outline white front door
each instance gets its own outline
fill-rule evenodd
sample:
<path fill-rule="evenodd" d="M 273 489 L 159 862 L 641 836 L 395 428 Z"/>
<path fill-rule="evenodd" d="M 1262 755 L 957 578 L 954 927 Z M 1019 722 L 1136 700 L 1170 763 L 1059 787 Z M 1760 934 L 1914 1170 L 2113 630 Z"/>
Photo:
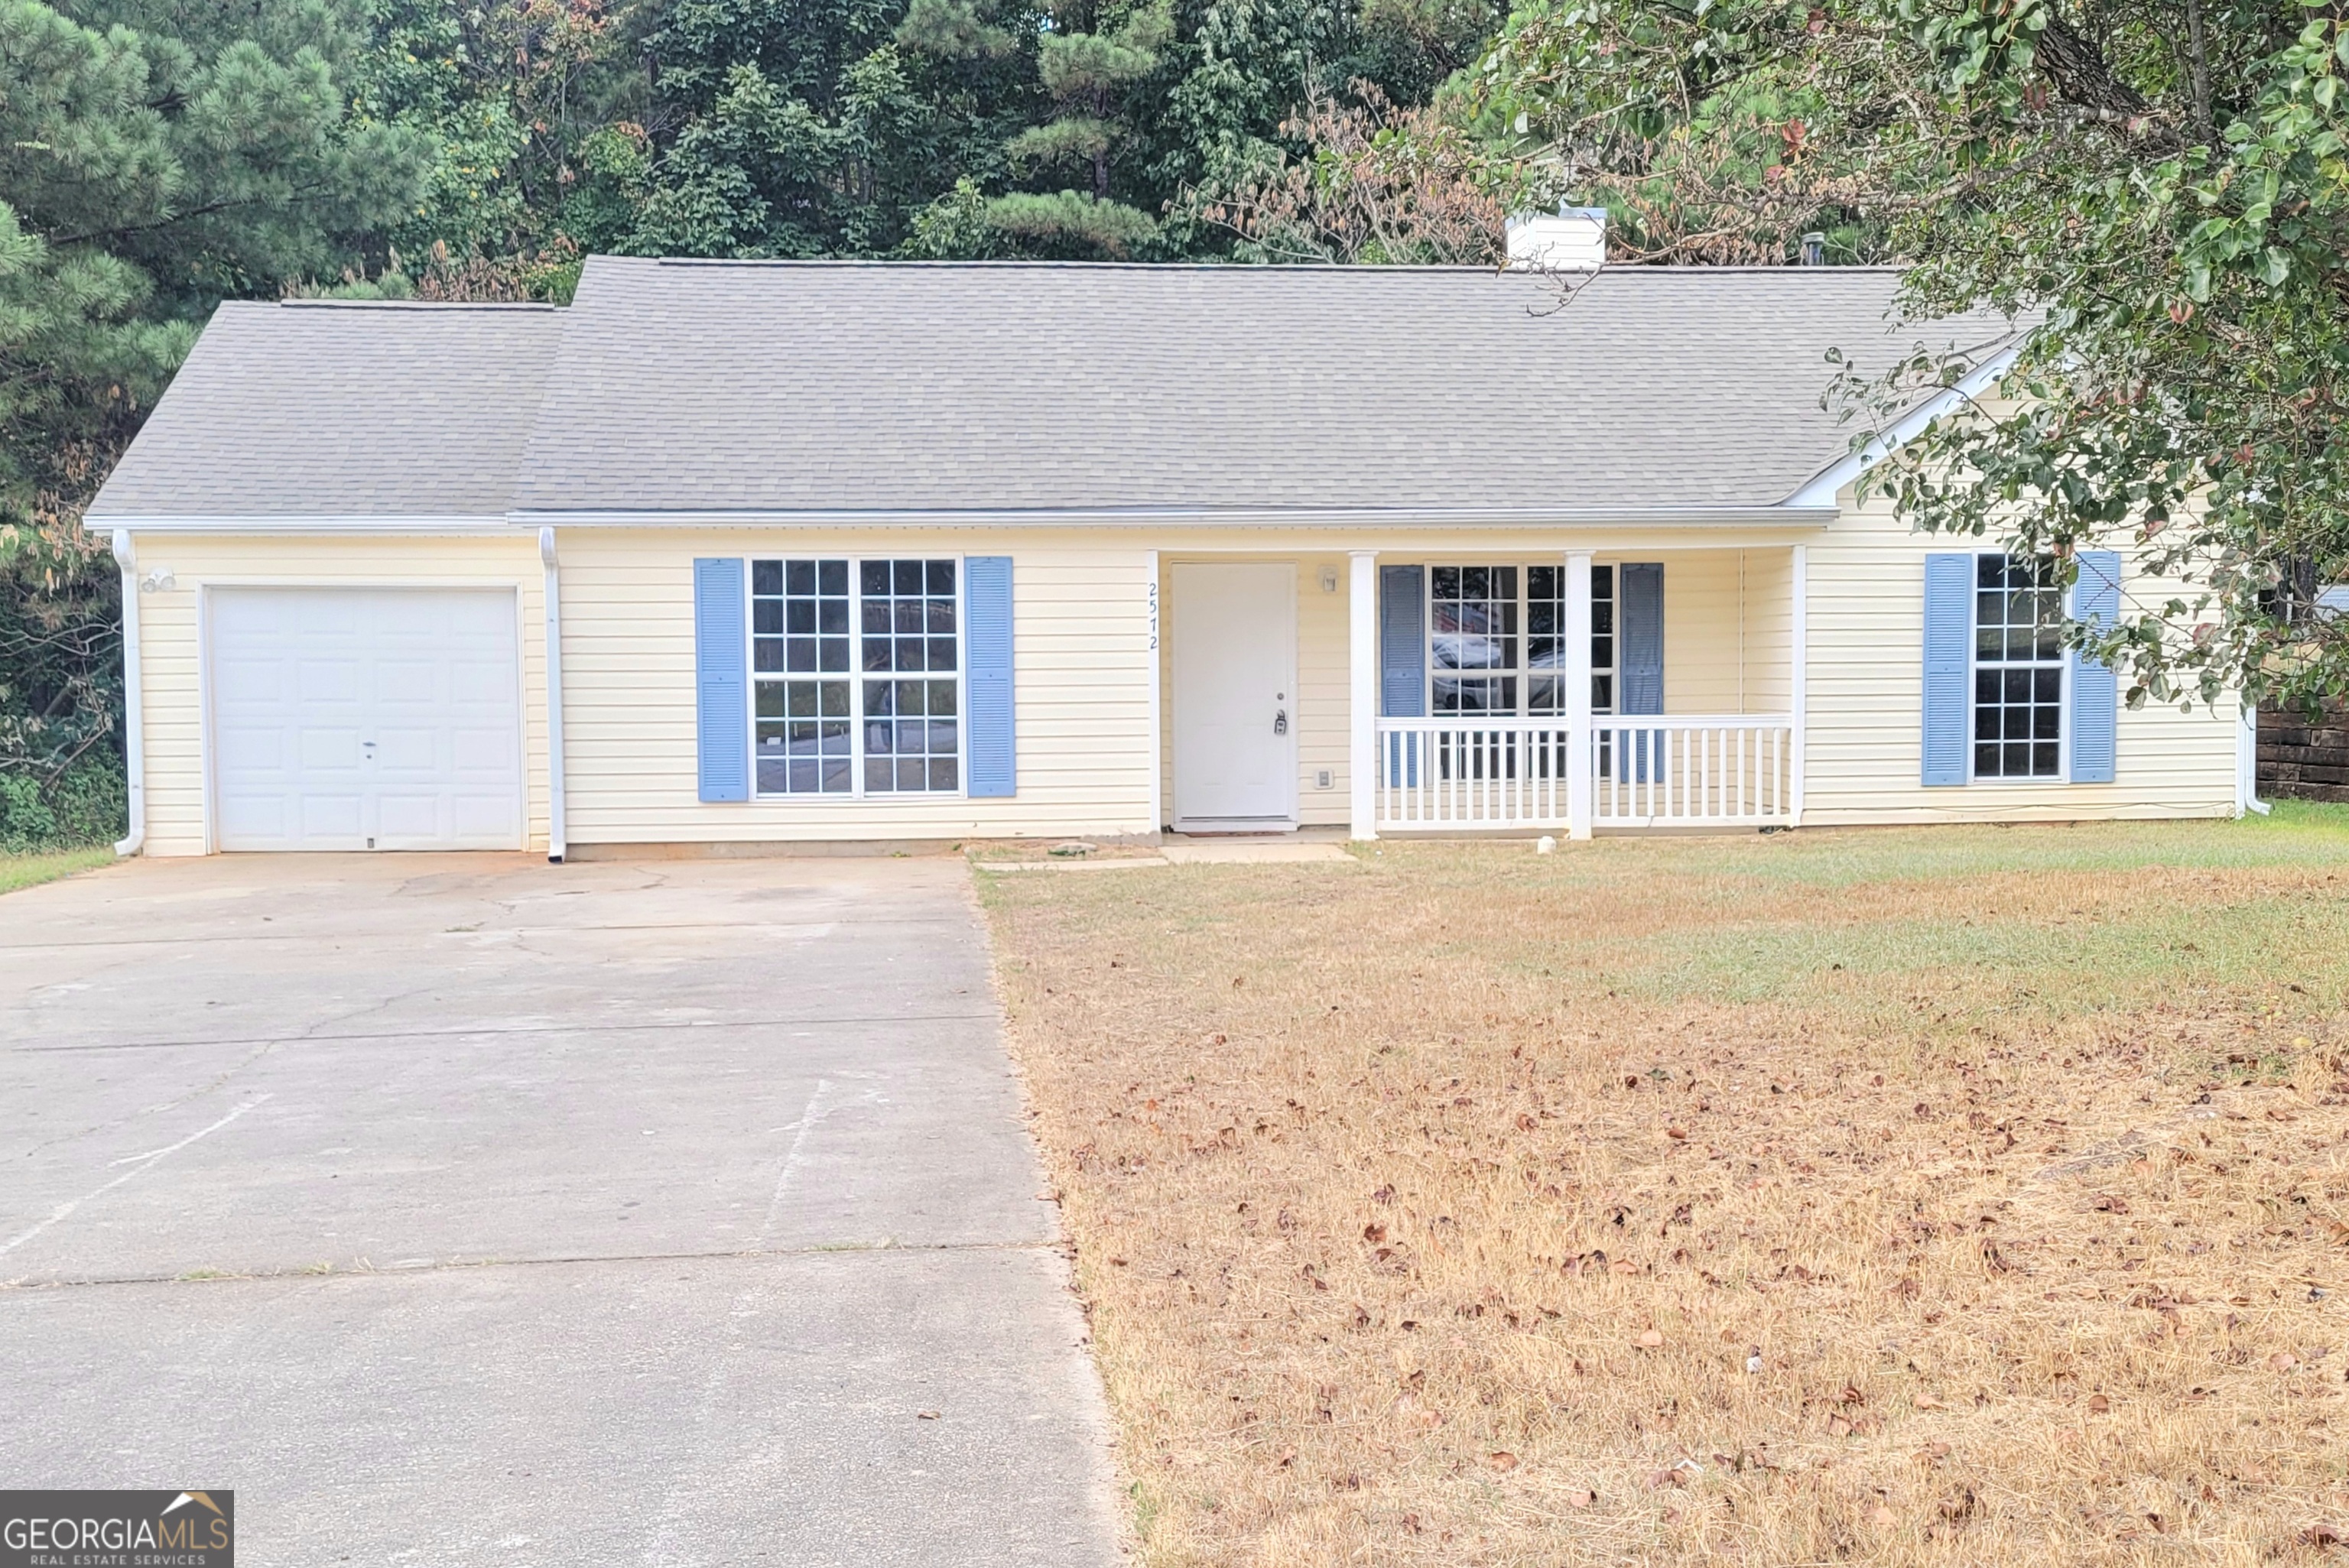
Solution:
<path fill-rule="evenodd" d="M 1285 563 L 1176 564 L 1172 568 L 1175 826 L 1182 830 L 1278 830 L 1297 826 L 1296 566 Z"/>
<path fill-rule="evenodd" d="M 216 844 L 223 850 L 520 849 L 524 836 L 515 596 L 512 590 L 217 588 L 209 593 L 209 672 Z"/>

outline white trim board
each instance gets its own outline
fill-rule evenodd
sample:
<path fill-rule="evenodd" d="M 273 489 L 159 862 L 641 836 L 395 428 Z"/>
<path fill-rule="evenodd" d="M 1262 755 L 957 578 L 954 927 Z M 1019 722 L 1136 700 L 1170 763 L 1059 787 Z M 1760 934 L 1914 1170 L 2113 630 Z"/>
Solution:
<path fill-rule="evenodd" d="M 1816 475 L 1783 503 L 1790 509 L 1837 508 L 1840 490 L 1901 447 L 1917 438 L 1935 420 L 1980 397 L 2004 376 L 2019 356 L 2020 346 L 2009 346 L 1901 418 L 1887 431 Z"/>

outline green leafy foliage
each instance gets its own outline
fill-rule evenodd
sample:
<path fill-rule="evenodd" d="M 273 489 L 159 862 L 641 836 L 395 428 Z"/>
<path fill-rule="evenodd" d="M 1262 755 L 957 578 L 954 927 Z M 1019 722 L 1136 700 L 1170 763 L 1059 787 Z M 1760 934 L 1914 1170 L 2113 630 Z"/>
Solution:
<path fill-rule="evenodd" d="M 78 530 L 78 511 L 185 354 L 211 304 L 225 295 L 274 293 L 288 281 L 355 263 L 358 238 L 414 204 L 432 160 L 423 137 L 352 109 L 343 88 L 367 36 L 324 0 L 164 4 L 158 0 L 0 0 L 0 843 L 11 848 L 119 831 L 119 766 L 113 748 L 119 696 L 114 570 L 103 545 Z"/>
<path fill-rule="evenodd" d="M 1919 318 L 1987 307 L 2012 314 L 2017 355 L 1999 397 L 1965 400 L 1870 480 L 1920 526 L 2067 559 L 2086 547 L 2117 547 L 2172 585 L 2134 593 L 2110 630 L 2075 626 L 2069 636 L 2127 672 L 2129 700 L 2214 700 L 2237 686 L 2255 701 L 2304 703 L 2349 688 L 2349 620 L 2317 608 L 2317 589 L 2349 580 L 2349 465 L 2336 434 L 2349 352 L 2349 171 L 2342 98 L 2349 35 L 2336 13 L 2284 0 L 2068 5 L 2051 0 L 1829 0 L 1793 6 L 1753 0 L 1577 0 L 1521 7 L 1479 72 L 1485 123 L 1553 162 L 1575 195 L 1608 203 L 1633 255 L 1775 263 L 1795 259 L 1806 232 L 1827 234 L 1829 259 L 1908 261 L 1904 304 Z M 1905 366 L 1848 368 L 1833 393 L 1868 421 L 1860 437 L 2007 345 L 1983 341 Z"/>

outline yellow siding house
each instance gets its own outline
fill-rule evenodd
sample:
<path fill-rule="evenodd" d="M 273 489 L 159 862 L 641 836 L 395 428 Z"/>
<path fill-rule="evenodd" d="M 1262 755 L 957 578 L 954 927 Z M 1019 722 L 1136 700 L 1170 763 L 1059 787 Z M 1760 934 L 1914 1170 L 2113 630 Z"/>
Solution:
<path fill-rule="evenodd" d="M 719 263 L 594 259 L 569 307 L 292 302 L 224 305 L 88 515 L 122 562 L 131 694 L 132 849 L 164 855 L 273 850 L 706 848 L 1347 828 L 1352 836 L 1774 829 L 1816 824 L 2228 815 L 2244 808 L 2249 751 L 2240 714 L 2120 706 L 2111 675 L 2061 650 L 2054 627 L 2154 591 L 2120 555 L 2084 554 L 2076 572 L 1918 534 L 1852 488 L 1873 459 L 1822 406 L 1832 349 L 1867 367 L 1919 346 L 1974 348 L 1995 377 L 2002 324 L 1939 323 L 1939 344 L 1892 323 L 1895 273 L 1861 268 L 1606 269 L 1580 276 L 1463 270 Z"/>

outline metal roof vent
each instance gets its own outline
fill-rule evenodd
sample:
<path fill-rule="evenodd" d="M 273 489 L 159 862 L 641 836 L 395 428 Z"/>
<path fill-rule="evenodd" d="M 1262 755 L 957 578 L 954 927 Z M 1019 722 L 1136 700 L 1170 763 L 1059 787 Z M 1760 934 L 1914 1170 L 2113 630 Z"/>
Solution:
<path fill-rule="evenodd" d="M 1556 214 L 1528 213 L 1512 216 L 1506 224 L 1509 270 L 1549 272 L 1596 272 L 1605 263 L 1608 209 L 1562 205 Z"/>

